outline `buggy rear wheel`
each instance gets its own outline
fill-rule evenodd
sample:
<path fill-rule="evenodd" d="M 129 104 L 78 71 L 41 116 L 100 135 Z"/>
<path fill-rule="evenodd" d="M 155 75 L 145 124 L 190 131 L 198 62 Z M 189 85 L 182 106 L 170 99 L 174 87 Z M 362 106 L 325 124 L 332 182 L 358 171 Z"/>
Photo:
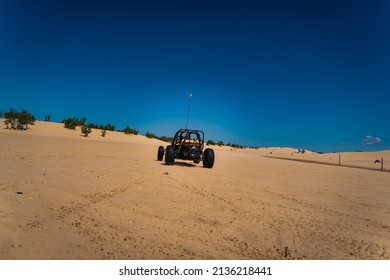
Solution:
<path fill-rule="evenodd" d="M 175 150 L 174 146 L 170 145 L 168 146 L 167 147 L 165 153 L 165 164 L 168 165 L 172 165 L 174 164 L 175 156 Z"/>
<path fill-rule="evenodd" d="M 203 166 L 206 168 L 212 168 L 214 164 L 215 159 L 215 155 L 213 149 L 208 148 L 204 151 L 203 160 Z"/>
<path fill-rule="evenodd" d="M 157 159 L 158 161 L 162 161 L 163 160 L 164 152 L 164 148 L 163 146 L 159 146 L 157 155 Z"/>

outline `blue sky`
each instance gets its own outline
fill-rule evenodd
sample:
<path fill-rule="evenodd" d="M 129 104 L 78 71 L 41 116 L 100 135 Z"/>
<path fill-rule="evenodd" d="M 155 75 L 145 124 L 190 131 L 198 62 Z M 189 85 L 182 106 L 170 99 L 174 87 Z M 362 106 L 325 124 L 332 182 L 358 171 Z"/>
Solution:
<path fill-rule="evenodd" d="M 111 123 L 120 129 L 127 125 L 144 133 L 148 130 L 158 135 L 172 135 L 176 130 L 185 126 L 189 92 L 193 93 L 189 123 L 190 128 L 205 130 L 206 139 L 256 146 L 289 146 L 324 152 L 390 149 L 390 120 L 389 116 L 390 92 L 390 3 L 386 1 L 144 1 L 17 1 L 0 1 L 0 110 L 25 108 L 41 120 L 49 113 L 56 122 L 68 117 L 87 117 L 87 121 L 100 124 Z"/>

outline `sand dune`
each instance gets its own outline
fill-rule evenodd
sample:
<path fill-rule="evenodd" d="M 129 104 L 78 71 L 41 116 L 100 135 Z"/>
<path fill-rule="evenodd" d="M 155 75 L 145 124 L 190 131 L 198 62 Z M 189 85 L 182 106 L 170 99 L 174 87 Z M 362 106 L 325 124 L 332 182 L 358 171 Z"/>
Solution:
<path fill-rule="evenodd" d="M 157 140 L 110 131 L 104 139 L 97 129 L 88 138 L 82 137 L 79 127 L 77 131 L 64 129 L 62 124 L 38 122 L 27 131 L 0 130 L 0 259 L 390 259 L 390 173 L 269 158 L 268 156 L 294 158 L 337 163 L 338 154 L 295 153 L 295 148 L 273 148 L 254 150 L 233 150 L 228 147 L 215 147 L 217 162 L 212 170 L 189 162 L 179 161 L 173 166 L 167 166 L 156 160 L 158 146 L 167 144 Z M 390 151 L 371 153 L 344 153 L 340 156 L 345 163 L 377 168 L 375 160 L 385 158 L 385 168 L 389 169 Z"/>

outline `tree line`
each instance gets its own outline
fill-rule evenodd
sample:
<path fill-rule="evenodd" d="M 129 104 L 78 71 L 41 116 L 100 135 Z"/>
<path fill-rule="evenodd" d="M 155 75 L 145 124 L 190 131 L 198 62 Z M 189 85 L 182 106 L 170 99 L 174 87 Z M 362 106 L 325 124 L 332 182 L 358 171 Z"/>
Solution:
<path fill-rule="evenodd" d="M 137 135 L 139 134 L 139 131 L 131 127 L 127 126 L 121 130 L 116 130 L 115 125 L 109 124 L 103 125 L 99 125 L 91 122 L 87 124 L 85 117 L 79 118 L 75 117 L 71 117 L 63 120 L 64 128 L 76 130 L 79 125 L 81 129 L 81 131 L 86 138 L 92 131 L 92 129 L 101 129 L 101 136 L 105 137 L 108 131 L 115 131 L 122 132 L 128 135 L 130 134 Z M 19 112 L 18 110 L 12 108 L 5 112 L 0 112 L 0 118 L 5 118 L 4 122 L 8 129 L 15 129 L 24 130 L 28 129 L 28 125 L 34 125 L 36 120 L 35 116 L 30 113 L 25 109 Z M 162 136 L 158 136 L 148 131 L 145 134 L 146 137 L 152 139 L 157 139 L 169 143 L 173 141 L 173 137 Z M 250 147 L 233 143 L 227 143 L 226 146 L 239 149 L 244 149 L 248 148 L 255 149 L 260 148 L 255 146 L 250 146 Z M 212 145 L 225 146 L 225 142 L 221 141 L 216 142 L 210 139 L 205 143 L 208 145 Z M 51 121 L 51 115 L 45 115 L 45 121 Z M 300 151 L 300 152 L 304 153 L 304 150 Z"/>
<path fill-rule="evenodd" d="M 65 128 L 75 130 L 79 125 L 81 128 L 81 130 L 85 137 L 87 137 L 92 131 L 92 129 L 100 129 L 101 131 L 101 137 L 105 137 L 107 133 L 107 131 L 115 131 L 122 132 L 126 134 L 131 134 L 138 135 L 138 130 L 131 128 L 128 126 L 121 130 L 116 130 L 116 128 L 113 124 L 100 125 L 92 123 L 86 123 L 86 118 L 84 117 L 80 118 L 74 117 L 69 118 L 65 119 L 61 122 L 63 123 Z"/>

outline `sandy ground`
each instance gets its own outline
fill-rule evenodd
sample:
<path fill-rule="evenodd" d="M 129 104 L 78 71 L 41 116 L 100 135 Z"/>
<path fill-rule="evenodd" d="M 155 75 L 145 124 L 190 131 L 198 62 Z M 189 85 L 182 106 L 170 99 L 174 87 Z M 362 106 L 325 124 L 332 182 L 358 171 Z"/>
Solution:
<path fill-rule="evenodd" d="M 324 161 L 338 160 L 338 155 L 332 154 L 319 155 L 308 152 L 302 155 L 295 153 L 296 149 L 282 148 L 236 151 L 226 147 L 215 147 L 216 161 L 213 170 L 187 162 L 179 161 L 173 166 L 167 166 L 156 160 L 157 147 L 165 142 L 110 131 L 104 139 L 96 129 L 88 138 L 81 137 L 79 127 L 76 131 L 64 129 L 62 124 L 38 122 L 27 131 L 11 131 L 0 128 L 0 259 L 386 259 L 390 259 L 390 173 L 269 158 L 263 156 L 281 156 Z M 390 163 L 390 151 L 375 153 L 347 153 L 340 155 L 345 162 L 361 165 L 373 165 L 378 157 Z"/>

